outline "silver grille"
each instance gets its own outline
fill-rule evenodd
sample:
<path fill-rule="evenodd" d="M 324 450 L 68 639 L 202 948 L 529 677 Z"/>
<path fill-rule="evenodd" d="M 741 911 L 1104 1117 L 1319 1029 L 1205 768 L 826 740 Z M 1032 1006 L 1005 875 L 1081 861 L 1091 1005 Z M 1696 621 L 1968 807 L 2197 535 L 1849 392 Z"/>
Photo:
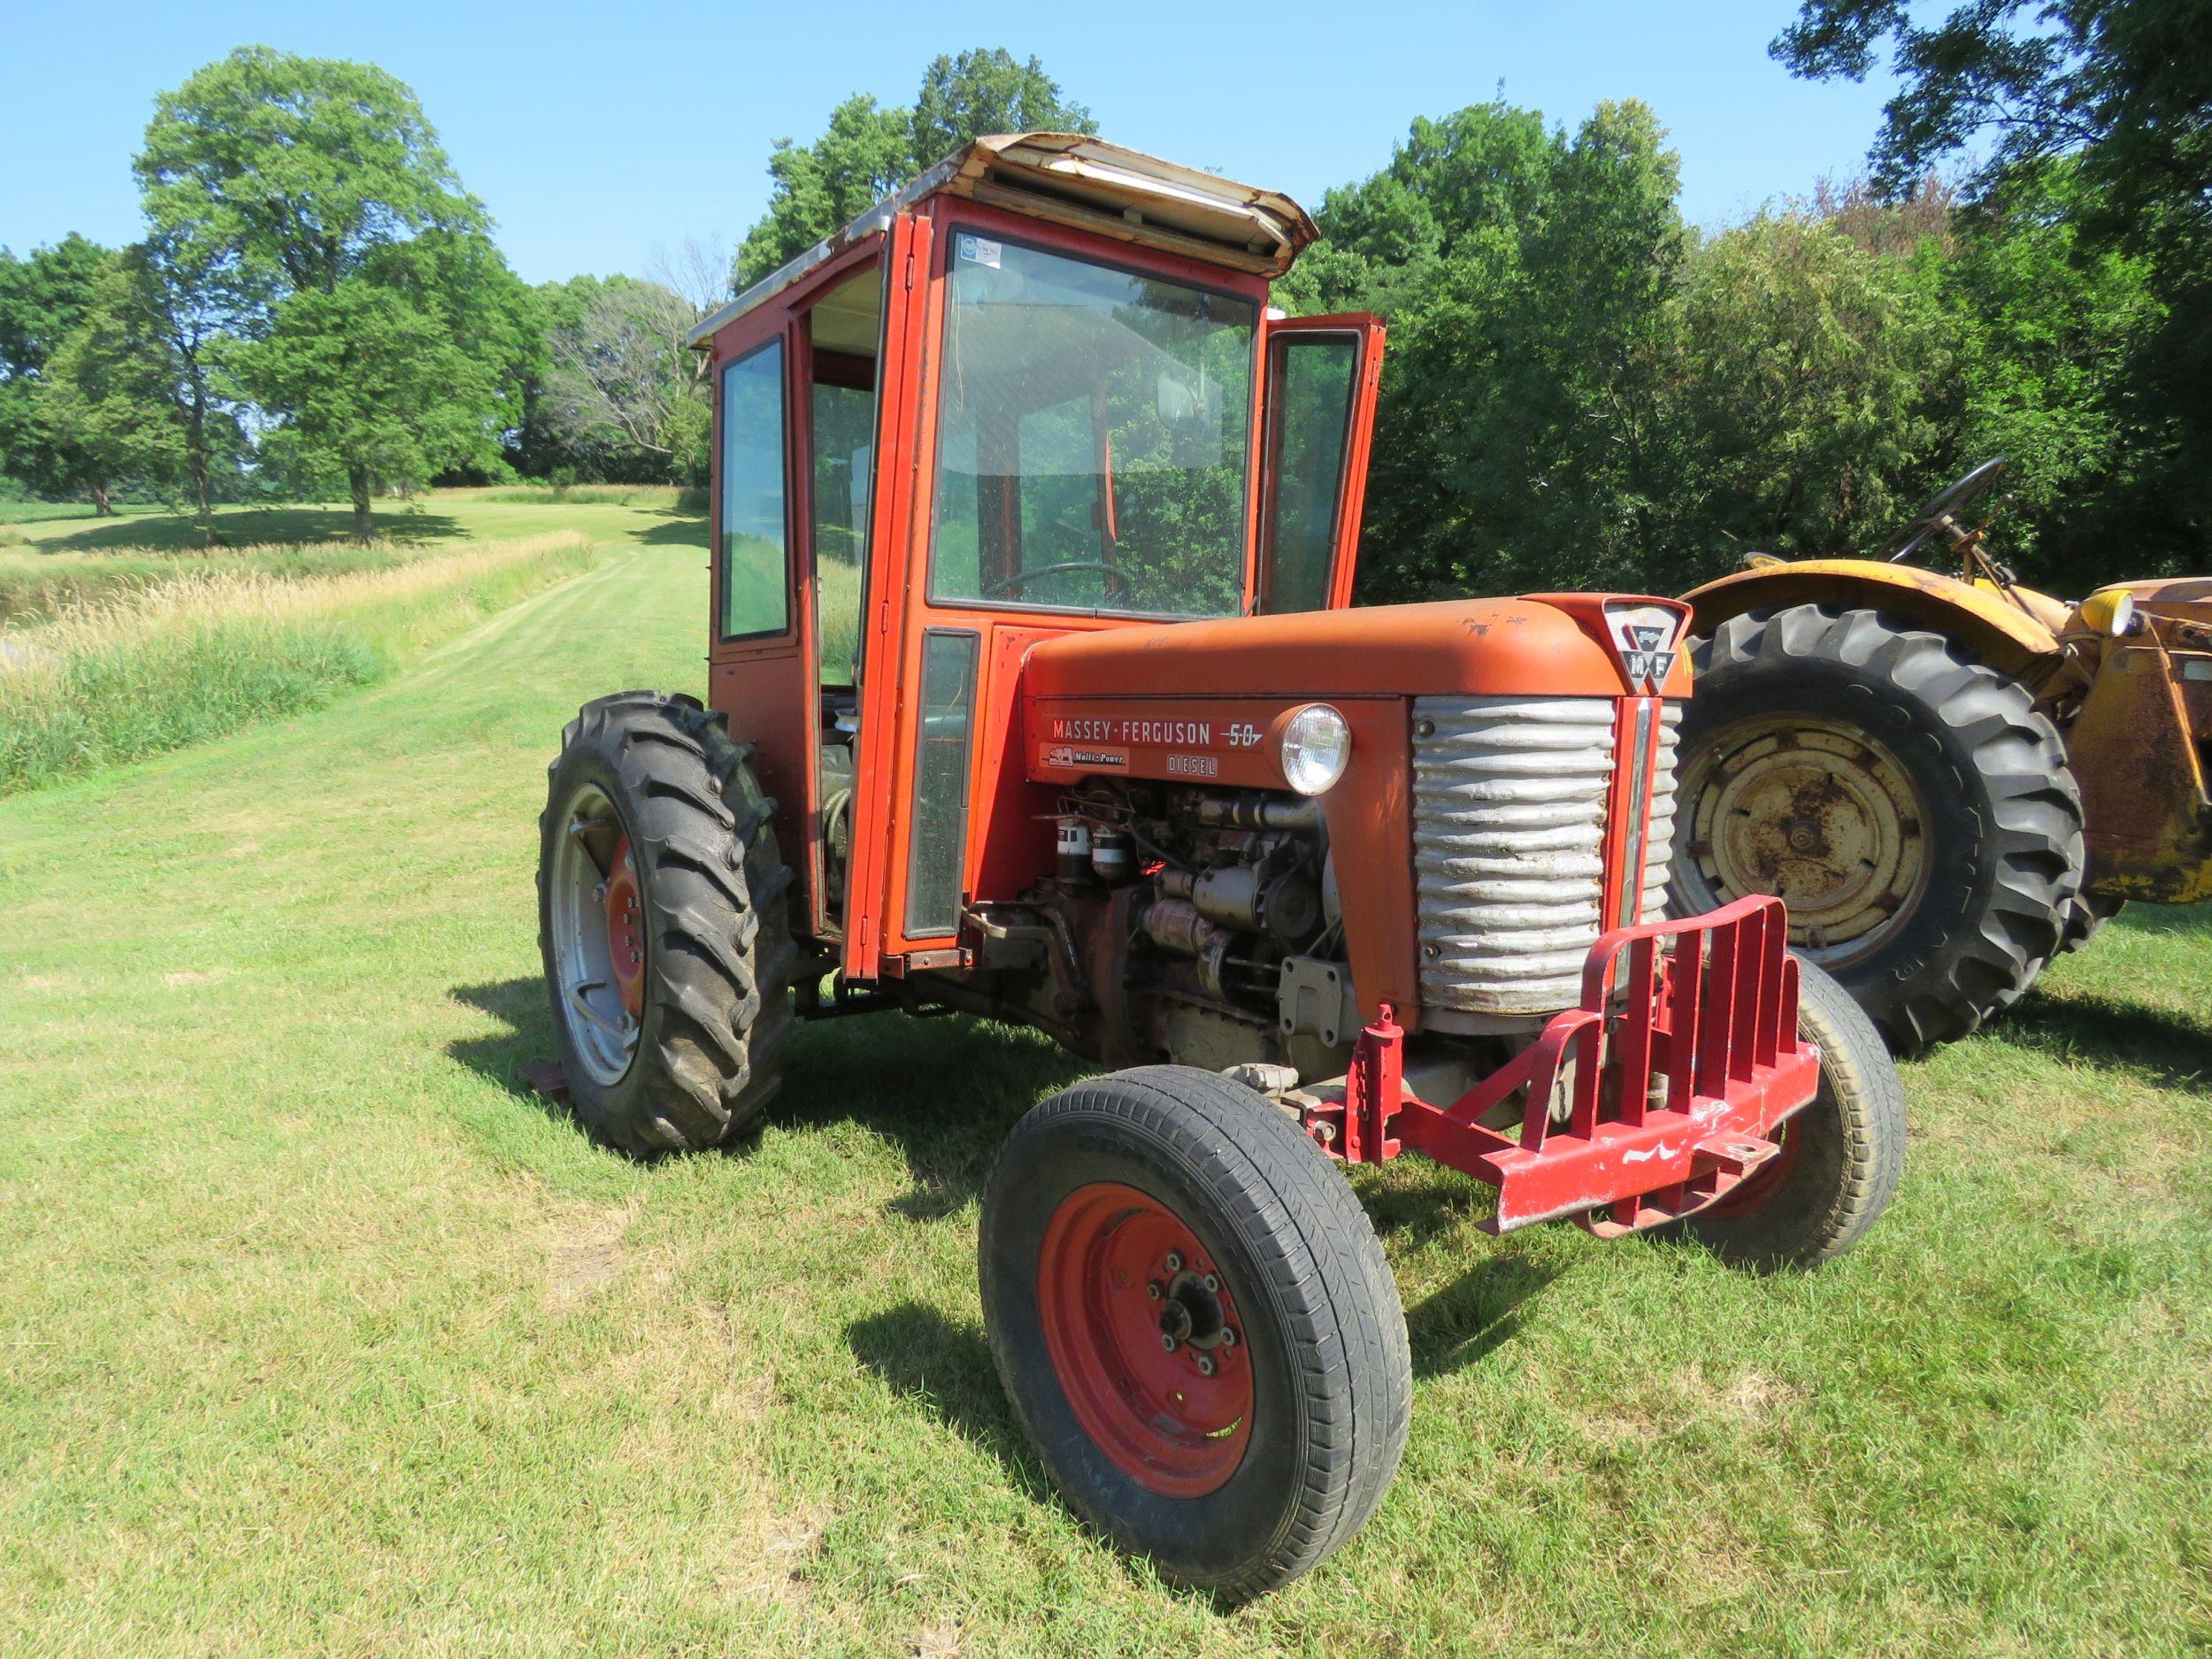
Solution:
<path fill-rule="evenodd" d="M 1448 1029 L 1458 1016 L 1547 1014 L 1578 1002 L 1580 972 L 1604 913 L 1603 864 L 1606 803 L 1613 772 L 1616 701 L 1604 698 L 1429 697 L 1415 701 L 1414 833 L 1424 1023 Z M 1667 704 L 1644 856 L 1643 917 L 1662 916 L 1673 821 L 1675 733 L 1680 706 Z"/>

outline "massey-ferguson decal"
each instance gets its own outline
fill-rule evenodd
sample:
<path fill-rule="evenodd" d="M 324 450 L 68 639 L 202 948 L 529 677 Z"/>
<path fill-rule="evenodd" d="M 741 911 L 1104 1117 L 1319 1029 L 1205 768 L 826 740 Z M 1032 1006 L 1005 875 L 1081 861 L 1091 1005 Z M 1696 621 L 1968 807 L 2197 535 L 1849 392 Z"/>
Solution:
<path fill-rule="evenodd" d="M 1032 704 L 1025 716 L 1033 775 L 1041 781 L 1064 781 L 1101 772 L 1165 780 L 1203 780 L 1243 787 L 1282 788 L 1275 747 L 1265 742 L 1273 724 L 1303 704 L 1279 701 L 1210 700 L 1202 707 L 1129 709 L 1126 704 L 1050 699 Z"/>

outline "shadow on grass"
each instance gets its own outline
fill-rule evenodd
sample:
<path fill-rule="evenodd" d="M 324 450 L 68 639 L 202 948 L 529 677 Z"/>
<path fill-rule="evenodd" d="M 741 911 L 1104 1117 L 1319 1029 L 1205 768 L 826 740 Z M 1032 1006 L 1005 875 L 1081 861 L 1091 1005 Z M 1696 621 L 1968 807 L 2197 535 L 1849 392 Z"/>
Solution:
<path fill-rule="evenodd" d="M 644 545 L 658 547 L 676 546 L 695 549 L 703 557 L 709 552 L 709 527 L 707 519 L 703 515 L 662 510 L 654 513 L 655 523 L 633 534 L 632 539 Z"/>
<path fill-rule="evenodd" d="M 1407 1324 L 1415 1376 L 1424 1378 L 1445 1375 L 1478 1363 L 1518 1333 L 1523 1304 L 1550 1283 L 1557 1271 L 1518 1256 L 1502 1255 L 1483 1259 L 1457 1279 L 1407 1311 Z"/>
<path fill-rule="evenodd" d="M 288 507 L 222 511 L 215 519 L 220 549 L 238 550 L 260 546 L 345 541 L 353 539 L 350 508 Z M 177 515 L 144 516 L 95 521 L 70 534 L 41 538 L 32 545 L 38 552 L 108 551 L 135 548 L 188 553 L 202 551 L 196 526 L 189 518 Z M 375 512 L 377 535 L 406 545 L 461 536 L 459 522 L 447 514 L 419 508 L 387 507 Z"/>
<path fill-rule="evenodd" d="M 2149 1071 L 2165 1087 L 2212 1094 L 2212 1019 L 2193 1019 L 2182 1014 L 2113 1000 L 2095 994 L 2039 994 L 2024 998 L 2002 1017 L 2001 1032 L 2007 1041 L 2029 1051 L 2065 1059 L 2118 1065 Z"/>
<path fill-rule="evenodd" d="M 933 1306 L 911 1301 L 848 1325 L 846 1338 L 860 1364 L 897 1393 L 997 1459 L 1032 1500 L 1056 1504 L 1060 1501 L 1034 1456 L 1007 1401 L 979 1323 L 952 1318 Z"/>
<path fill-rule="evenodd" d="M 933 1221 L 958 1211 L 979 1194 L 997 1147 L 1019 1116 L 1046 1094 L 1086 1074 L 1088 1068 L 1038 1033 L 964 1017 L 921 1019 L 886 1011 L 798 1027 L 780 1057 L 784 1082 L 768 1112 L 768 1128 L 851 1123 L 899 1148 L 914 1187 L 889 1205 L 894 1212 L 917 1221 Z M 557 1048 L 542 980 L 534 977 L 449 987 L 449 995 L 501 1021 L 503 1032 L 449 1043 L 449 1056 L 533 1108 L 572 1124 L 567 1107 L 545 1101 L 519 1079 L 522 1067 L 556 1057 Z M 725 1149 L 742 1156 L 754 1142 L 749 1138 Z"/>

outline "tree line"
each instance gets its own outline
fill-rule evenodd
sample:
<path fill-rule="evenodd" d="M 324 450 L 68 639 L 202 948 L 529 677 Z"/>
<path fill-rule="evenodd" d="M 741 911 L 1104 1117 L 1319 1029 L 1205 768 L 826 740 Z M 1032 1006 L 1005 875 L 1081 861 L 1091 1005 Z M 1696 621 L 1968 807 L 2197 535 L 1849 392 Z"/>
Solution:
<path fill-rule="evenodd" d="M 2004 545 L 2024 574 L 2066 591 L 2111 577 L 2200 565 L 2212 481 L 2212 288 L 2204 252 L 2212 184 L 2212 86 L 2183 0 L 1978 0 L 1931 19 L 1889 0 L 1808 0 L 1773 52 L 1804 76 L 1864 76 L 1886 49 L 1902 79 L 1862 180 L 1812 190 L 1711 234 L 1684 221 L 1675 157 L 1653 111 L 1633 101 L 1602 104 L 1572 129 L 1499 99 L 1413 124 L 1380 171 L 1327 194 L 1316 216 L 1324 235 L 1279 290 L 1294 311 L 1378 310 L 1392 328 L 1368 509 L 1363 597 L 1598 585 L 1673 591 L 1754 551 L 1849 553 L 1873 546 L 1935 486 L 1994 453 L 2013 462 Z M 1037 62 L 981 50 L 933 62 L 908 107 L 856 94 L 812 142 L 774 146 L 769 208 L 729 262 L 694 248 L 683 272 L 524 286 L 499 257 L 483 206 L 462 188 L 411 92 L 377 68 L 251 49 L 204 69 L 159 102 L 137 163 L 149 234 L 121 251 L 73 237 L 21 259 L 0 254 L 0 469 L 33 489 L 104 499 L 121 483 L 179 501 L 213 534 L 211 502 L 248 493 L 345 494 L 365 534 L 376 495 L 437 479 L 704 480 L 709 410 L 684 334 L 702 312 L 838 227 L 969 137 L 991 131 L 1096 127 Z"/>

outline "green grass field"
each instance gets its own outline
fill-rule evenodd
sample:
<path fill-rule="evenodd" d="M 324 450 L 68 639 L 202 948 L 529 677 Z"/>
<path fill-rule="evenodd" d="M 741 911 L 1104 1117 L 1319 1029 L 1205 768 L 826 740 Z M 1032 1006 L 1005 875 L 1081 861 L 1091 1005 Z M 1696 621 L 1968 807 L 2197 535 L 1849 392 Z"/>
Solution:
<path fill-rule="evenodd" d="M 1410 1159 L 1361 1181 L 1405 1294 L 1417 1378 L 1406 1464 L 1375 1524 L 1309 1580 L 1233 1615 L 1174 1591 L 1087 1534 L 1053 1499 L 1002 1400 L 978 1324 L 973 1275 L 978 1191 L 997 1138 L 1074 1068 L 1035 1037 L 968 1020 L 864 1019 L 800 1033 L 770 1128 L 746 1149 L 641 1169 L 600 1151 L 514 1082 L 515 1067 L 552 1052 L 534 943 L 535 818 L 558 726 L 584 697 L 632 685 L 699 689 L 706 603 L 697 524 L 639 507 L 427 503 L 477 535 L 579 526 L 614 555 L 322 711 L 0 803 L 0 1637 L 21 1655 L 2185 1655 L 2212 1647 L 2212 917 L 2130 912 L 1989 1033 L 1909 1069 L 1914 1142 L 1901 1197 L 1865 1248 L 1819 1276 L 1753 1280 L 1679 1245 L 1598 1242 L 1564 1227 L 1487 1239 L 1480 1188 Z"/>

